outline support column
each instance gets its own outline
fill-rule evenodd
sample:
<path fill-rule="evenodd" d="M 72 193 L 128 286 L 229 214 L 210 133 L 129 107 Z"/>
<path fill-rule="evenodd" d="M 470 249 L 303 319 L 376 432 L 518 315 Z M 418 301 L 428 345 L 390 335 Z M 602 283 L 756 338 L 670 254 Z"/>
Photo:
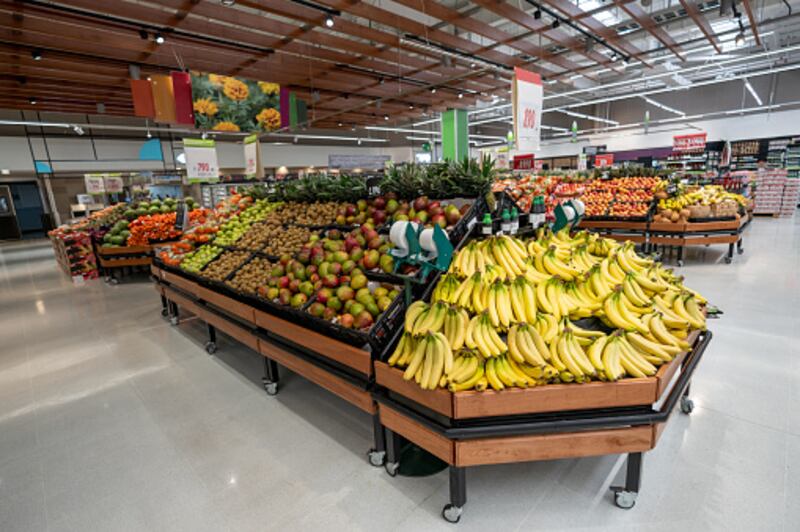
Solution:
<path fill-rule="evenodd" d="M 442 155 L 445 160 L 451 160 L 460 161 L 469 156 L 468 129 L 468 118 L 467 111 L 463 109 L 449 109 L 442 114 L 441 124 L 442 132 Z"/>

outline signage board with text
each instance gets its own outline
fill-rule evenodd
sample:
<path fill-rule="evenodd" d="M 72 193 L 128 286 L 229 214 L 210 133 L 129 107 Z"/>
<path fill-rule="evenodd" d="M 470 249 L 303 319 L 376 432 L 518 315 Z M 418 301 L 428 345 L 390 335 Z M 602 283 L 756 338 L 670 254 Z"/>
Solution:
<path fill-rule="evenodd" d="M 219 181 L 219 169 L 215 145 L 215 141 L 211 139 L 193 139 L 185 138 L 183 140 L 186 159 L 186 164 L 187 176 L 190 183 L 211 182 L 215 182 Z"/>

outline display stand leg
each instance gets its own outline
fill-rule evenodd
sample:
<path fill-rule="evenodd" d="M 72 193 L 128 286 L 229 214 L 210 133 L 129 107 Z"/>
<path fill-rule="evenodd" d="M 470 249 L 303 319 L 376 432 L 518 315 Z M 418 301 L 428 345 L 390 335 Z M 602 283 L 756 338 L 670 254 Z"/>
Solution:
<path fill-rule="evenodd" d="M 728 248 L 728 252 L 724 259 L 726 264 L 730 264 L 731 263 L 733 258 L 735 245 L 734 243 L 730 243 Z"/>
<path fill-rule="evenodd" d="M 737 243 L 736 245 L 737 247 L 737 252 L 738 254 L 742 254 L 744 253 L 743 244 L 743 238 L 740 238 Z"/>
<path fill-rule="evenodd" d="M 207 327 L 209 339 L 205 346 L 205 348 L 208 354 L 214 354 L 217 348 L 216 341 L 216 331 L 215 327 L 210 324 L 207 324 Z"/>
<path fill-rule="evenodd" d="M 624 487 L 613 487 L 615 502 L 616 506 L 625 509 L 631 509 L 635 504 L 638 493 L 640 489 L 643 457 L 643 453 L 638 452 L 636 453 L 629 453 L 627 458 L 625 483 Z"/>
<path fill-rule="evenodd" d="M 169 301 L 170 309 L 170 323 L 174 326 L 178 325 L 179 321 L 179 310 L 178 306 L 175 302 Z"/>
<path fill-rule="evenodd" d="M 264 376 L 262 380 L 265 390 L 267 394 L 273 396 L 277 394 L 278 390 L 279 375 L 277 363 L 270 358 L 264 357 Z"/>
<path fill-rule="evenodd" d="M 677 249 L 677 265 L 681 268 L 684 264 L 683 256 L 684 252 L 684 246 L 678 246 Z"/>
<path fill-rule="evenodd" d="M 167 298 L 163 295 L 160 296 L 161 299 L 162 309 L 161 313 L 163 317 L 167 317 L 169 314 L 168 302 Z"/>
<path fill-rule="evenodd" d="M 449 466 L 449 477 L 450 503 L 445 506 L 442 511 L 443 518 L 449 522 L 454 523 L 458 523 L 467 499 L 466 490 L 466 468 L 463 467 Z"/>
<path fill-rule="evenodd" d="M 389 475 L 393 477 L 396 476 L 400 466 L 401 442 L 401 438 L 393 431 L 385 427 L 385 436 L 386 454 L 384 467 Z"/>
<path fill-rule="evenodd" d="M 370 464 L 375 467 L 380 467 L 384 465 L 386 460 L 386 439 L 384 429 L 381 423 L 379 414 L 376 412 L 372 414 L 373 428 L 373 433 L 374 447 L 368 451 L 368 459 Z"/>

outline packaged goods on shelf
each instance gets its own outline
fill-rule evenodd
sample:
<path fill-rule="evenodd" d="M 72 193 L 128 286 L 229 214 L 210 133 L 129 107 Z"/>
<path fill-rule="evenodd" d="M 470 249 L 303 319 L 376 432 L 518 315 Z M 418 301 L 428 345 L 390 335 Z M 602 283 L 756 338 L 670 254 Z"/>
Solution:
<path fill-rule="evenodd" d="M 716 185 L 695 186 L 679 185 L 676 194 L 672 197 L 659 199 L 656 214 L 653 218 L 654 222 L 665 223 L 669 222 L 678 223 L 685 223 L 691 220 L 714 218 L 721 218 L 738 217 L 748 205 L 748 199 L 740 195 L 728 192 L 720 186 Z"/>
<path fill-rule="evenodd" d="M 754 213 L 759 214 L 779 214 L 783 201 L 783 194 L 787 179 L 787 171 L 778 169 L 763 170 L 757 171 L 755 182 L 756 186 L 755 193 L 755 206 Z"/>

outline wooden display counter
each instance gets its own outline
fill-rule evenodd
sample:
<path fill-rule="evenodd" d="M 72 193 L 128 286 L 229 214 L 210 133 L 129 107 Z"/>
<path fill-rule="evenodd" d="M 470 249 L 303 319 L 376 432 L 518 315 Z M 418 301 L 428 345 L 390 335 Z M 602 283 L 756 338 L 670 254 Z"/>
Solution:
<path fill-rule="evenodd" d="M 106 280 L 115 283 L 119 282 L 122 268 L 145 267 L 152 264 L 154 245 L 124 246 L 110 246 L 94 245 L 98 261 Z"/>

